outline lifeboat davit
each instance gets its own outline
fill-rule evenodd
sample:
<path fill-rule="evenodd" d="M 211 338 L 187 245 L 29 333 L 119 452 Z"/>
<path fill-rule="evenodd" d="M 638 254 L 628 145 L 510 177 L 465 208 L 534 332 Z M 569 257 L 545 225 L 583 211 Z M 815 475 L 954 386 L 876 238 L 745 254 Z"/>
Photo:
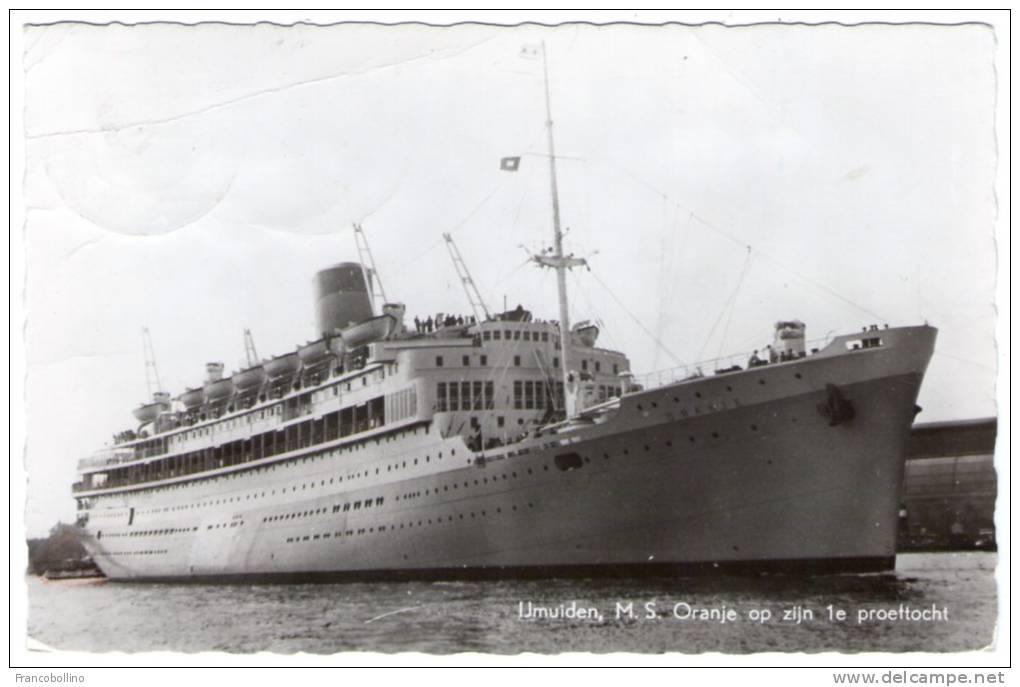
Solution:
<path fill-rule="evenodd" d="M 269 378 L 276 378 L 295 373 L 299 369 L 301 362 L 297 352 L 290 353 L 275 357 L 263 364 L 264 369 Z"/>
<path fill-rule="evenodd" d="M 258 387 L 265 381 L 267 375 L 265 370 L 262 365 L 257 365 L 237 372 L 231 378 L 235 389 L 240 392 L 248 391 Z"/>
<path fill-rule="evenodd" d="M 395 330 L 398 324 L 397 319 L 389 314 L 384 314 L 359 323 L 343 330 L 340 335 L 347 348 L 352 349 L 376 341 L 382 340 L 390 336 Z"/>
<path fill-rule="evenodd" d="M 203 387 L 195 387 L 197 388 L 188 389 L 176 398 L 186 407 L 184 408 L 189 410 L 198 407 L 204 402 L 205 398 Z"/>
<path fill-rule="evenodd" d="M 219 379 L 207 382 L 204 386 L 204 391 L 207 402 L 212 403 L 226 399 L 234 392 L 234 385 L 231 377 Z"/>

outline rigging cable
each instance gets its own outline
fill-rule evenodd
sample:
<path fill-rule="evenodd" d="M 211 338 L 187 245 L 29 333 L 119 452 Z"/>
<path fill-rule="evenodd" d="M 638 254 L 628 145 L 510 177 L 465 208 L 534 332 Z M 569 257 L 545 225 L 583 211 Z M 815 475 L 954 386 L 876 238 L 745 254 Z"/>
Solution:
<path fill-rule="evenodd" d="M 736 285 L 724 304 L 711 328 L 708 333 L 700 349 L 697 357 L 699 361 L 704 359 L 705 354 L 712 337 L 718 326 L 729 309 L 739 290 L 752 255 L 751 246 L 745 244 L 746 252 L 745 257 Z"/>
<path fill-rule="evenodd" d="M 878 321 L 887 320 L 879 314 L 842 295 L 834 290 L 812 279 L 792 268 L 765 252 L 758 250 L 758 255 L 765 258 L 777 266 L 811 286 L 846 304 Z M 596 166 L 600 165 L 606 167 L 627 178 L 638 185 L 659 196 L 668 196 L 663 191 L 620 166 L 606 160 L 594 160 Z M 743 247 L 749 244 L 716 226 L 691 210 L 691 217 L 704 226 L 718 233 L 733 242 Z"/>
<path fill-rule="evenodd" d="M 670 356 L 678 365 L 682 366 L 686 364 L 679 357 L 674 354 L 625 306 L 615 294 L 599 277 L 588 265 L 588 271 L 592 276 L 606 291 L 610 296 L 628 315 L 654 342 L 659 348 Z"/>
<path fill-rule="evenodd" d="M 717 354 L 717 359 L 722 357 L 722 350 L 726 340 L 735 308 L 735 303 L 742 284 L 750 267 L 753 258 L 751 246 L 747 246 L 747 252 L 737 283 L 730 301 L 727 306 L 729 310 L 725 326 L 723 330 Z"/>

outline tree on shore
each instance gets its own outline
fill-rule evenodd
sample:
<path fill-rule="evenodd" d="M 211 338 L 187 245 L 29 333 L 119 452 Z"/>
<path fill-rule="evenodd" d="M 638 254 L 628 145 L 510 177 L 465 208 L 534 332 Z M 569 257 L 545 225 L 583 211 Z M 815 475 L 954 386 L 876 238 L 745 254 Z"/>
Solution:
<path fill-rule="evenodd" d="M 59 522 L 51 528 L 48 537 L 42 538 L 28 539 L 28 574 L 40 575 L 47 570 L 71 569 L 83 566 L 83 559 L 87 558 L 87 553 L 81 543 L 78 529 L 73 525 Z"/>

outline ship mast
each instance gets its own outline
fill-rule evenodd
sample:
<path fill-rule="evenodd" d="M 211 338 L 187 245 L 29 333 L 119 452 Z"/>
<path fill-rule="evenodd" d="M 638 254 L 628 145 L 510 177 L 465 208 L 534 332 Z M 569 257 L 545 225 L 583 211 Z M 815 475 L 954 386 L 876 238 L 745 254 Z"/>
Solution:
<path fill-rule="evenodd" d="M 570 365 L 570 342 L 571 338 L 566 283 L 566 272 L 569 268 L 586 264 L 583 259 L 563 256 L 563 234 L 561 228 L 552 115 L 551 110 L 548 66 L 544 40 L 541 45 L 545 91 L 546 121 L 552 204 L 552 214 L 554 234 L 554 241 L 551 255 L 533 256 L 538 264 L 556 269 L 558 296 L 560 331 L 560 358 L 564 389 L 565 410 L 567 418 L 575 415 L 578 409 L 577 402 L 576 383 Z"/>

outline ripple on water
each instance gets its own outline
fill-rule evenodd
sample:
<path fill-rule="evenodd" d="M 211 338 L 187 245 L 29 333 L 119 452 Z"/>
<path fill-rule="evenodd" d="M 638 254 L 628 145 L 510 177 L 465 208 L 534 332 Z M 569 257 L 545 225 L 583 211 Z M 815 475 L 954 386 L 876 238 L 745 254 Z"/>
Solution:
<path fill-rule="evenodd" d="M 120 651 L 335 652 L 349 651 L 492 652 L 686 652 L 959 651 L 979 649 L 991 643 L 996 620 L 995 553 L 900 555 L 895 573 L 806 577 L 791 576 L 471 582 L 429 582 L 301 585 L 159 585 L 29 579 L 29 636 L 53 648 L 94 652 Z M 916 608 L 945 606 L 950 612 L 947 622 L 870 621 L 837 623 L 826 620 L 827 605 L 848 610 L 897 608 L 901 604 Z M 601 611 L 602 619 L 521 620 L 520 602 L 553 608 L 572 602 Z M 677 620 L 671 610 L 678 601 L 696 608 L 731 608 L 741 615 L 737 622 Z M 815 620 L 752 622 L 748 617 L 753 609 L 768 609 L 776 615 L 795 607 L 814 611 Z M 634 617 L 614 614 L 617 603 L 634 603 Z M 654 603 L 655 618 L 644 618 L 645 603 Z"/>

